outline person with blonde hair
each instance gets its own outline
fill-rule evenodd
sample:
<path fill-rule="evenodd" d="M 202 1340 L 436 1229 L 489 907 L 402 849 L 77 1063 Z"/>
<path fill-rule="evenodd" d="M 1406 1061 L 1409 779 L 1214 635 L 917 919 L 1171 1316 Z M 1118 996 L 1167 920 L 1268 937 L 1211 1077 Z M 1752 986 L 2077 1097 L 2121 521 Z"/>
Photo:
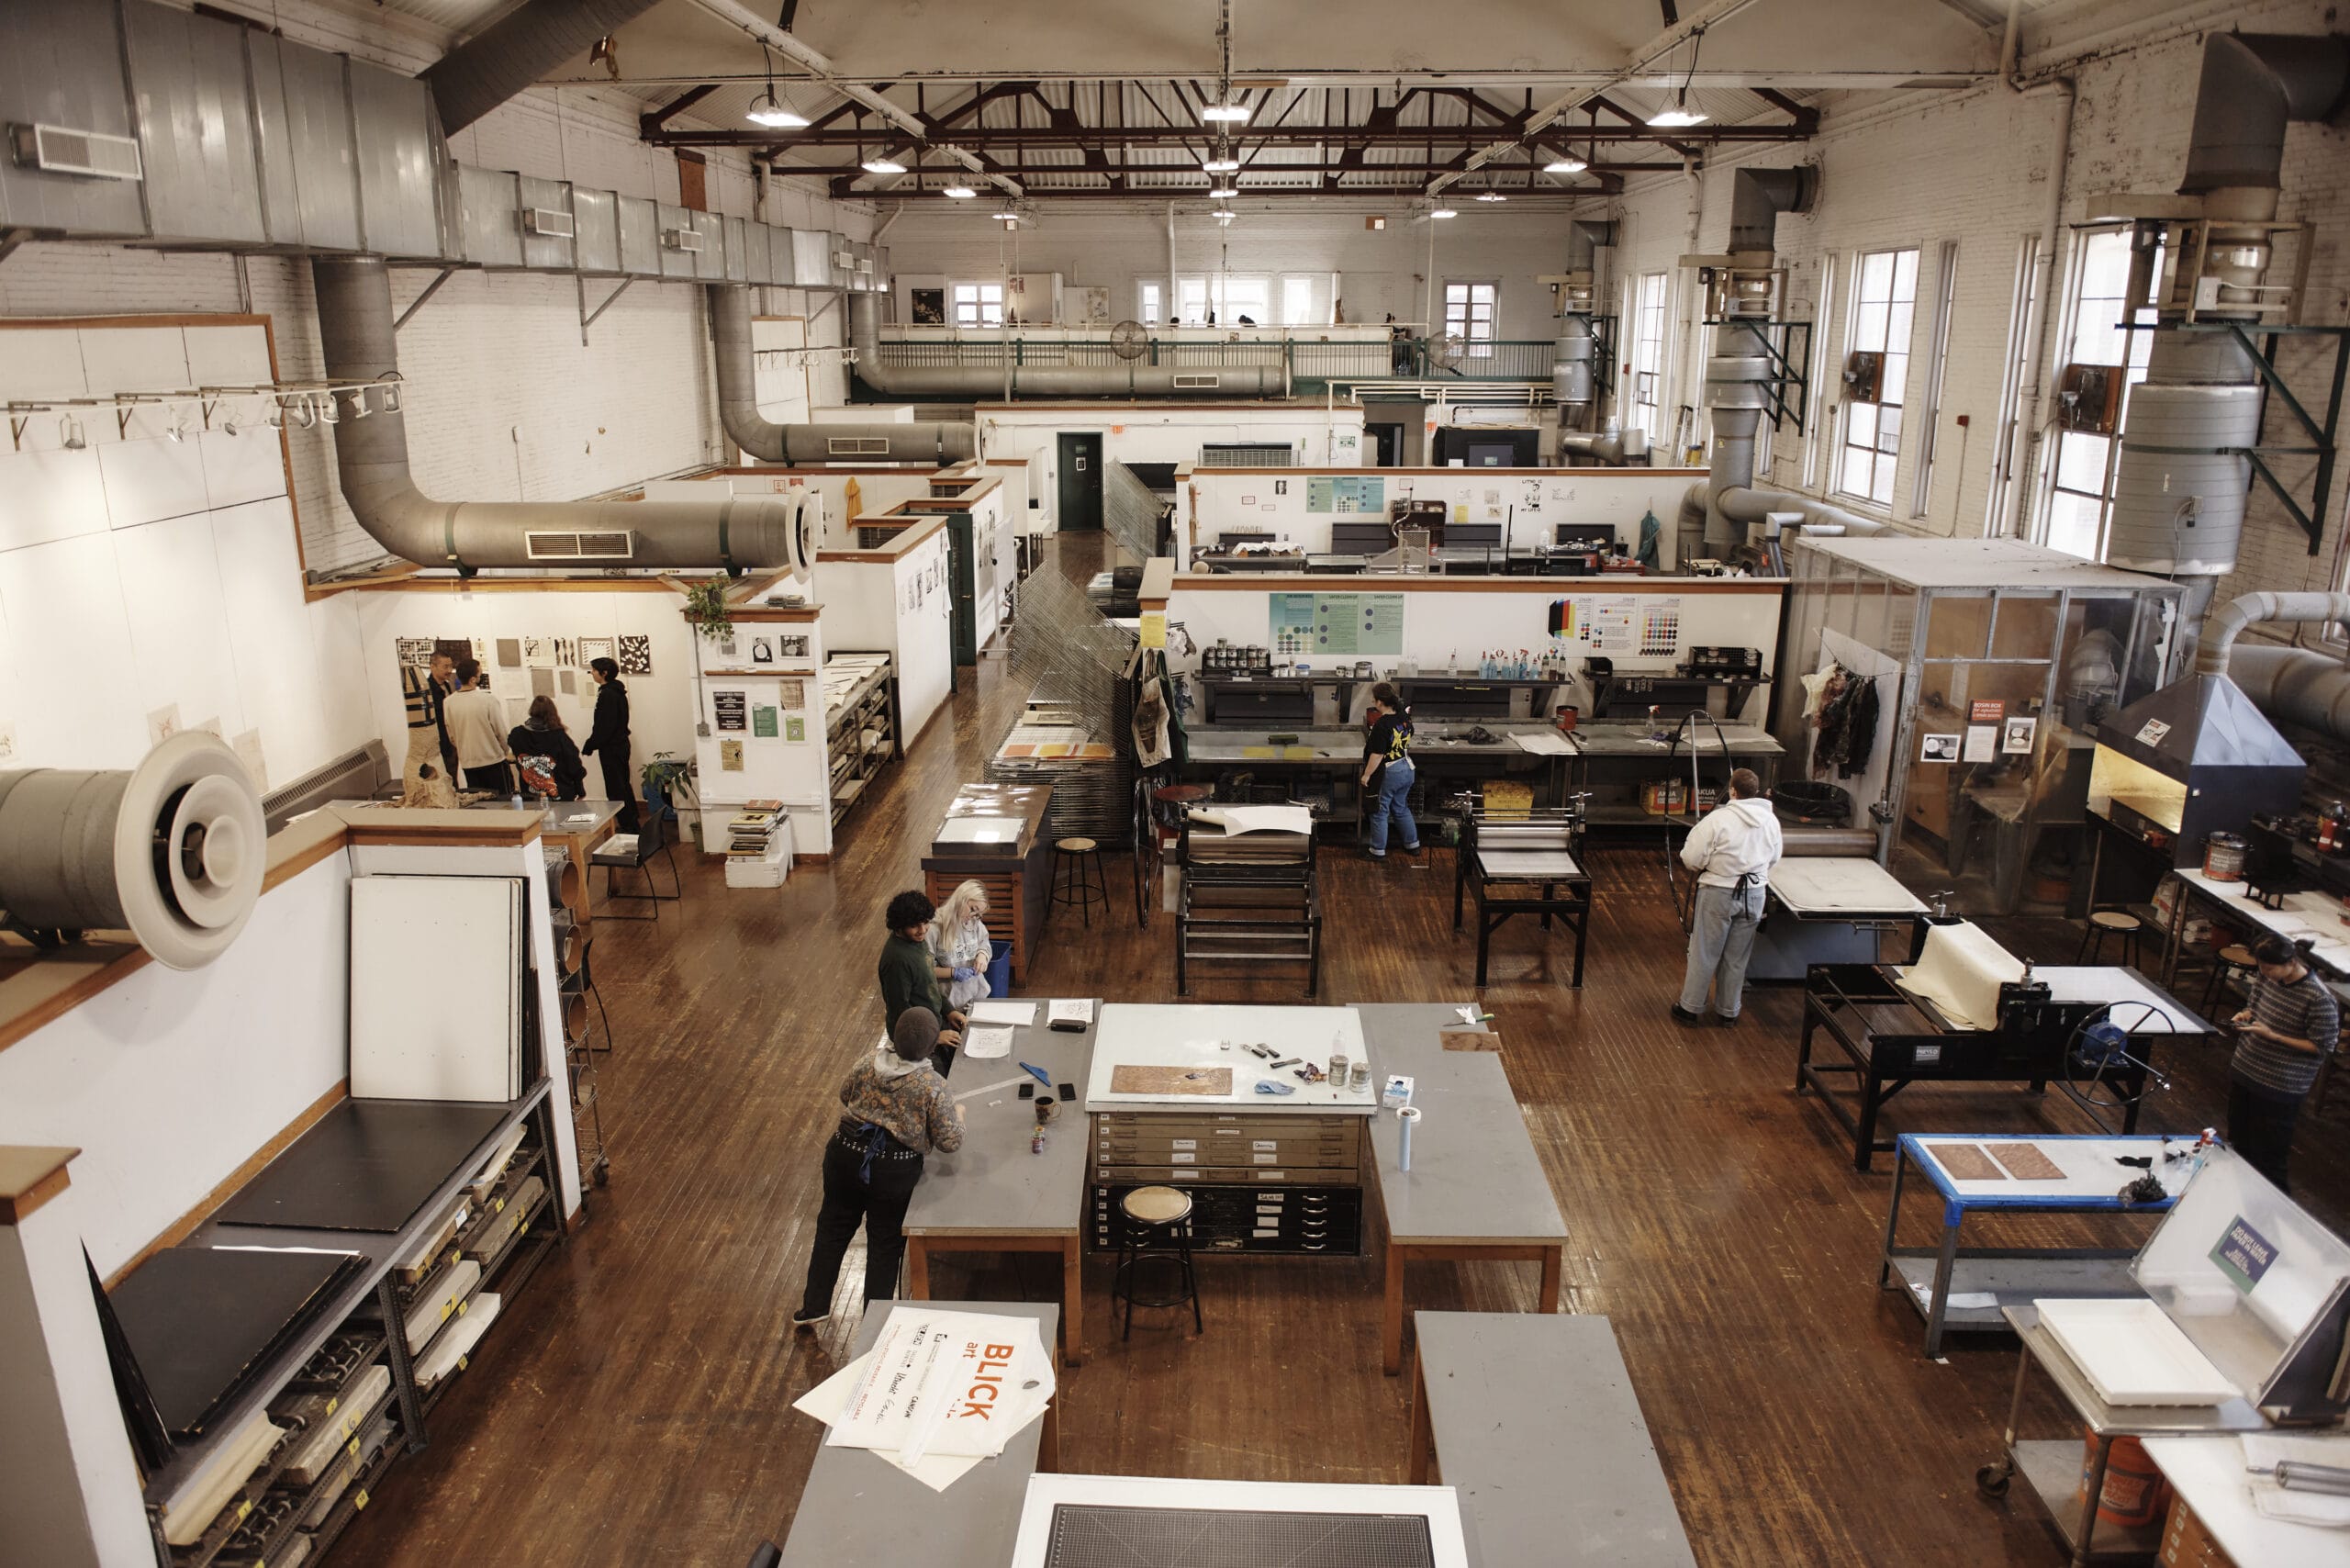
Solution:
<path fill-rule="evenodd" d="M 991 994 L 986 971 L 993 957 L 993 945 L 984 919 L 990 911 L 988 890 L 977 879 L 968 879 L 956 888 L 937 913 L 928 935 L 939 980 L 946 987 L 949 1010 L 965 1013 L 971 1003 Z"/>

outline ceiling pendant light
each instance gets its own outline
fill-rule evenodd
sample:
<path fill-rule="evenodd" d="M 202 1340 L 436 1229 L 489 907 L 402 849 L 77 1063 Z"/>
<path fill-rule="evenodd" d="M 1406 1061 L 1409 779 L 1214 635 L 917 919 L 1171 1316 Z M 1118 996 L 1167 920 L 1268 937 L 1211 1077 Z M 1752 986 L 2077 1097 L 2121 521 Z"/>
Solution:
<path fill-rule="evenodd" d="M 1251 112 L 1246 106 L 1235 103 L 1222 103 L 1204 106 L 1200 112 L 1202 119 L 1214 122 L 1244 123 L 1249 119 Z"/>
<path fill-rule="evenodd" d="M 949 199 L 965 200 L 975 198 L 977 193 L 973 187 L 963 185 L 952 185 L 943 188 L 942 195 Z"/>
<path fill-rule="evenodd" d="M 1488 190 L 1473 198 L 1482 203 L 1502 203 L 1508 199 L 1506 196 L 1497 191 Z"/>
<path fill-rule="evenodd" d="M 861 162 L 862 169 L 867 173 L 878 175 L 895 175 L 906 174 L 906 166 L 884 155 L 877 155 Z"/>
<path fill-rule="evenodd" d="M 1545 165 L 1543 173 L 1553 174 L 1568 174 L 1584 172 L 1589 168 L 1589 163 L 1570 154 L 1561 157 Z"/>
<path fill-rule="evenodd" d="M 1429 213 L 1429 217 L 1434 219 L 1449 219 L 1458 216 L 1456 209 L 1449 207 L 1440 207 L 1434 209 Z"/>
<path fill-rule="evenodd" d="M 1209 190 L 1208 195 L 1213 199 L 1225 199 L 1237 196 L 1237 188 L 1230 185 L 1218 185 Z"/>
<path fill-rule="evenodd" d="M 1212 216 L 1220 220 L 1228 222 L 1238 215 L 1234 210 L 1219 207 L 1213 212 Z"/>
<path fill-rule="evenodd" d="M 767 79 L 766 90 L 749 105 L 745 112 L 745 118 L 752 123 L 773 129 L 804 129 L 810 124 L 809 120 L 783 103 L 776 94 L 772 72 L 772 59 L 762 40 L 762 51 L 767 64 Z"/>
<path fill-rule="evenodd" d="M 1705 29 L 1699 27 L 1692 35 L 1692 56 L 1688 71 L 1672 106 L 1660 108 L 1648 117 L 1646 122 L 1651 127 L 1668 129 L 1687 128 L 1706 122 L 1710 117 L 1703 111 L 1691 108 L 1687 102 L 1689 89 L 1693 82 Z"/>
<path fill-rule="evenodd" d="M 1238 159 L 1221 155 L 1205 160 L 1202 165 L 1203 172 L 1209 174 L 1236 174 L 1241 166 Z"/>

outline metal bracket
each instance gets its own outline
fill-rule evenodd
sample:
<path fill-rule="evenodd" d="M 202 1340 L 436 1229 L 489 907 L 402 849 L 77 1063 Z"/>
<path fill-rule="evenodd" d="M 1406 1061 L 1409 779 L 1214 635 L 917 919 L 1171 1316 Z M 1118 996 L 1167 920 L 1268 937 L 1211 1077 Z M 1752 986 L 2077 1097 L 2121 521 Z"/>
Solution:
<path fill-rule="evenodd" d="M 2319 554 L 2326 526 L 2324 512 L 2330 496 L 2339 452 L 2337 435 L 2350 369 L 2350 328 L 2255 323 L 2222 319 L 2155 324 L 2154 330 L 2227 333 L 2242 347 L 2266 389 L 2276 397 L 2311 444 L 2308 446 L 2226 449 L 2225 454 L 2245 456 L 2256 476 L 2270 487 L 2309 541 L 2309 555 Z M 2323 420 L 2314 418 L 2288 385 L 2273 361 L 2279 339 L 2288 336 L 2331 337 L 2335 350 Z M 2311 480 L 2311 502 L 2305 508 L 2264 461 L 2265 456 L 2315 456 L 2316 465 Z M 2124 322 L 2125 330 L 2147 330 L 2144 323 Z M 2166 451 L 2171 449 L 2136 446 L 2138 450 Z M 2254 336 L 2265 339 L 2265 345 L 2255 345 Z"/>
<path fill-rule="evenodd" d="M 442 268 L 404 311 L 395 319 L 394 328 L 395 333 L 408 321 L 433 296 L 457 269 L 454 265 Z"/>
<path fill-rule="evenodd" d="M 583 348 L 588 344 L 588 329 L 630 286 L 635 279 L 632 277 L 624 277 L 593 311 L 588 311 L 586 301 L 584 277 L 575 274 L 579 303 L 581 342 Z"/>

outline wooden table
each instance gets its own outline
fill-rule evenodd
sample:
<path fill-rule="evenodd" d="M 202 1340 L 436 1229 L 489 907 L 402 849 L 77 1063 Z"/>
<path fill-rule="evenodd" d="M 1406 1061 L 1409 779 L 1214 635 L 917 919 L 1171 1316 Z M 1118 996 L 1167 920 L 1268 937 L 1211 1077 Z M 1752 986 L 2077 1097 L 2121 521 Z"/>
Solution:
<path fill-rule="evenodd" d="M 1048 913 L 1053 846 L 1043 826 L 1052 794 L 1051 785 L 1011 786 L 979 783 L 965 785 L 949 806 L 923 863 L 926 895 L 942 907 L 956 887 L 967 879 L 979 879 L 988 890 L 990 907 L 985 922 L 992 938 L 1009 944 L 1013 982 L 1024 981 Z M 952 823 L 969 818 L 996 818 L 1022 823 L 1013 854 L 996 854 L 950 842 Z"/>
<path fill-rule="evenodd" d="M 1407 1073 L 1416 1080 L 1413 1103 L 1426 1113 L 1414 1130 L 1413 1169 L 1404 1172 L 1398 1163 L 1400 1119 L 1391 1112 L 1373 1116 L 1370 1137 L 1387 1235 L 1382 1361 L 1389 1376 L 1401 1372 L 1403 1352 L 1404 1266 L 1414 1260 L 1486 1261 L 1530 1260 L 1541 1264 L 1538 1312 L 1554 1314 L 1558 1305 L 1567 1230 L 1496 1052 L 1445 1050 L 1437 1034 L 1442 1025 L 1460 1022 L 1458 1008 L 1442 1004 L 1359 1005 L 1374 1074 Z"/>
<path fill-rule="evenodd" d="M 1695 1559 L 1607 1317 L 1421 1312 L 1414 1315 L 1416 1344 L 1406 1484 L 1427 1485 L 1433 1459 L 1457 1495 L 1472 1562 L 1496 1568 L 1519 1564 L 1606 1564 L 1610 1568 L 1694 1568 Z"/>
<path fill-rule="evenodd" d="M 1058 1470 L 1058 1395 L 1041 1418 L 1013 1437 L 1001 1455 L 982 1462 L 942 1494 L 866 1450 L 822 1445 L 807 1478 L 781 1562 L 808 1568 L 901 1568 L 904 1565 L 1010 1562 L 1028 1481 L 1037 1470 Z M 1047 1338 L 1056 1329 L 1058 1311 L 1052 1304 L 945 1302 L 938 1306 L 970 1312 L 1035 1318 Z M 855 1340 L 856 1354 L 870 1350 L 889 1312 L 885 1303 L 866 1313 Z"/>
<path fill-rule="evenodd" d="M 1033 1082 L 1018 1063 L 1032 1062 L 1061 1082 L 1082 1087 L 1088 1080 L 1096 1031 L 1058 1032 L 1046 1028 L 1041 1000 L 1035 1025 L 1015 1028 L 1011 1054 L 1001 1058 L 959 1058 L 947 1085 L 965 1111 L 965 1143 L 952 1154 L 931 1154 L 904 1220 L 906 1294 L 914 1300 L 929 1299 L 929 1263 L 933 1254 L 961 1252 L 1043 1252 L 1061 1255 L 1062 1290 L 1058 1321 L 1064 1363 L 1078 1366 L 1084 1356 L 1082 1247 L 1091 1142 L 1082 1102 L 1062 1103 L 1048 1131 L 1043 1153 L 1031 1152 L 1035 1101 L 1019 1099 L 1016 1082 L 988 1088 L 1004 1080 Z"/>

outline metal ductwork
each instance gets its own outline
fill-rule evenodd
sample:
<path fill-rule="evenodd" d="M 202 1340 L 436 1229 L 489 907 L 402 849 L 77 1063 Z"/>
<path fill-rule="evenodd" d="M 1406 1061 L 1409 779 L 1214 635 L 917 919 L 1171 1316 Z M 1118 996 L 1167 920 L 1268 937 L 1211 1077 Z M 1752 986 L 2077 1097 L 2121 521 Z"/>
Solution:
<path fill-rule="evenodd" d="M 2224 676 L 2230 673 L 2231 656 L 2236 638 L 2248 627 L 2259 622 L 2350 623 L 2350 592 L 2258 592 L 2237 597 L 2210 618 L 2197 646 L 2194 669 L 2197 675 Z"/>
<path fill-rule="evenodd" d="M 1650 442 L 1646 431 L 1634 425 L 1615 435 L 1570 433 L 1560 436 L 1559 445 L 1561 457 L 1572 455 L 1591 459 L 1589 465 L 1610 466 L 1646 465 L 1650 463 Z"/>
<path fill-rule="evenodd" d="M 782 464 L 871 463 L 923 463 L 942 466 L 977 455 L 976 426 L 964 422 L 775 425 L 761 415 L 756 405 L 749 290 L 744 285 L 711 285 L 708 289 L 720 413 L 724 431 L 736 446 L 761 461 Z"/>
<path fill-rule="evenodd" d="M 1554 282 L 1559 291 L 1561 327 L 1554 344 L 1553 391 L 1562 424 L 1580 425 L 1585 423 L 1595 399 L 1593 365 L 1595 341 L 1591 319 L 1596 302 L 1596 249 L 1615 245 L 1616 225 L 1612 220 L 1575 219 L 1568 227 L 1565 274 Z"/>
<path fill-rule="evenodd" d="M 1808 165 L 1776 169 L 1739 168 L 1733 173 L 1730 248 L 1733 254 L 1775 252 L 1775 221 L 1783 212 L 1808 213 L 1816 197 L 1817 171 Z"/>
<path fill-rule="evenodd" d="M 338 394 L 334 441 L 341 489 L 360 526 L 394 555 L 423 565 L 453 566 L 464 576 L 484 567 L 643 567 L 744 570 L 802 569 L 812 558 L 815 508 L 802 508 L 803 496 L 728 497 L 706 502 L 552 502 L 445 503 L 423 496 L 410 474 L 403 412 L 397 407 L 372 406 L 364 393 Z M 383 257 L 313 257 L 312 266 L 325 373 L 333 380 L 369 382 L 397 373 L 397 356 L 387 270 Z"/>
<path fill-rule="evenodd" d="M 848 303 L 856 377 L 882 394 L 956 399 L 1021 396 L 1101 398 L 1162 397 L 1285 399 L 1291 395 L 1287 365 L 1151 365 L 1139 359 L 1104 366 L 911 366 L 885 364 L 879 347 L 878 298 L 853 295 Z"/>
<path fill-rule="evenodd" d="M 2271 722 L 2295 726 L 2350 743 L 2350 670 L 2339 659 L 2310 650 L 2255 644 L 2234 650 L 2227 675 Z"/>
<path fill-rule="evenodd" d="M 588 51 L 596 41 L 652 8 L 659 0 L 529 0 L 419 74 L 431 88 L 443 134 L 453 134 L 534 84 L 556 68 Z"/>
<path fill-rule="evenodd" d="M 2251 325 L 2275 315 L 2277 291 L 2260 286 L 2269 263 L 2287 125 L 2292 120 L 2328 118 L 2350 94 L 2350 41 L 2338 37 L 2213 33 L 2206 37 L 2186 173 L 2177 196 L 2120 199 L 2091 214 L 2135 218 L 2128 302 L 2153 302 L 2158 318 L 2143 383 L 2132 389 L 2115 470 L 2108 563 L 2185 581 L 2181 625 L 2191 633 L 2221 578 L 2237 566 L 2252 476 L 2248 450 L 2259 444 L 2264 394 L 2254 355 L 2239 335 L 2208 329 L 2232 321 Z M 2157 250 L 2167 235 L 2173 242 L 2165 278 L 2154 275 Z"/>

